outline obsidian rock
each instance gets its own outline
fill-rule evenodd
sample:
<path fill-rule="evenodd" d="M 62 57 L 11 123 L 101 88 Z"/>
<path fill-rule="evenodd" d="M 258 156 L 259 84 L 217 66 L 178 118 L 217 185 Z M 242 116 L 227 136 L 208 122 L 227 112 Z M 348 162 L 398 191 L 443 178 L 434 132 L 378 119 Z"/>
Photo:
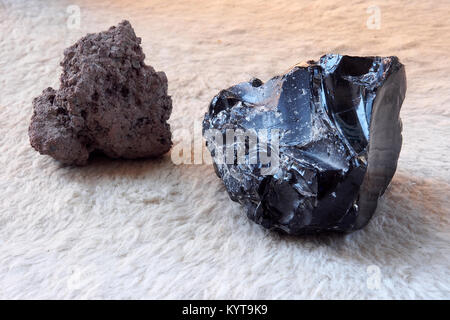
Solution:
<path fill-rule="evenodd" d="M 212 156 L 216 173 L 223 181 L 231 199 L 242 204 L 249 218 L 267 228 L 296 235 L 328 231 L 348 232 L 361 228 L 367 224 L 376 209 L 378 199 L 385 191 L 395 172 L 402 142 L 402 126 L 399 114 L 406 90 L 405 68 L 396 57 L 353 57 L 330 54 L 322 57 L 318 62 L 310 61 L 296 66 L 285 74 L 273 78 L 265 83 L 258 79 L 239 84 L 222 91 L 213 98 L 203 123 L 203 133 Z M 226 134 L 237 131 L 244 132 L 243 138 Z M 258 135 L 260 129 L 267 129 L 270 133 Z M 262 161 L 270 156 L 275 160 L 270 163 Z"/>
<path fill-rule="evenodd" d="M 172 145 L 170 128 L 168 122 L 172 109 L 171 97 L 167 94 L 168 84 L 165 72 L 156 72 L 154 68 L 144 63 L 145 56 L 140 45 L 141 39 L 136 36 L 131 24 L 126 20 L 106 31 L 85 36 L 64 51 L 60 88 L 56 90 L 48 88 L 33 101 L 33 114 L 29 128 L 30 143 L 39 152 L 50 156 L 66 164 L 83 165 L 87 163 L 90 153 L 96 151 L 113 158 L 128 158 L 155 157 L 166 153 Z"/>

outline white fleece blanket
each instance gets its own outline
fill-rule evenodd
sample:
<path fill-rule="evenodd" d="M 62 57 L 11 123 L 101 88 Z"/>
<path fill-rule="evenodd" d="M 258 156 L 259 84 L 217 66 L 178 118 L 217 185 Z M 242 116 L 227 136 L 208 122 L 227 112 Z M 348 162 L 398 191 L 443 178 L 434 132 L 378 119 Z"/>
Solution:
<path fill-rule="evenodd" d="M 303 1 L 280 0 L 118 1 L 34 1 L 0 0 L 0 298 L 90 298 L 165 298 L 228 298 L 307 299 L 450 298 L 450 40 L 449 1 L 359 1 L 337 0 Z M 88 32 L 102 31 L 124 19 L 129 19 L 142 41 L 147 63 L 167 73 L 174 108 L 170 122 L 176 146 L 184 138 L 183 130 L 191 130 L 202 118 L 211 98 L 221 89 L 255 76 L 265 80 L 286 70 L 299 61 L 317 58 L 328 52 L 355 55 L 397 55 L 406 66 L 408 89 L 402 112 L 404 142 L 396 174 L 373 219 L 365 229 L 345 236 L 283 237 L 267 231 L 248 220 L 239 205 L 231 201 L 210 165 L 174 165 L 169 153 L 163 159 L 133 161 L 94 159 L 87 167 L 68 167 L 36 152 L 29 145 L 27 130 L 32 111 L 31 100 L 49 86 L 57 88 L 63 49 Z"/>

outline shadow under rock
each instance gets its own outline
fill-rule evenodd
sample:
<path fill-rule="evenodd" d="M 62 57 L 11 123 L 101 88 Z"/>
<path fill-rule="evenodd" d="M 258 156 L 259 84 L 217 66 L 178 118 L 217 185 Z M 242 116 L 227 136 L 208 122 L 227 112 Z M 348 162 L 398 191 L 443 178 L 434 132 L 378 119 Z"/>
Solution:
<path fill-rule="evenodd" d="M 373 217 L 366 227 L 362 229 L 349 234 L 329 233 L 296 237 L 269 232 L 269 236 L 276 240 L 283 240 L 295 245 L 306 245 L 319 248 L 325 246 L 338 255 L 363 262 L 380 261 L 386 264 L 400 265 L 409 259 L 413 252 L 418 251 L 425 256 L 444 254 L 446 253 L 437 251 L 431 252 L 426 250 L 434 244 L 438 247 L 445 248 L 448 242 L 447 237 L 443 237 L 444 232 L 448 234 L 448 227 L 450 223 L 450 184 L 437 180 L 419 178 L 405 172 L 397 172 L 385 193 L 379 200 L 377 209 Z"/>
<path fill-rule="evenodd" d="M 65 171 L 65 176 L 70 179 L 80 182 L 94 182 L 99 179 L 108 179 L 123 178 L 134 179 L 146 176 L 150 176 L 157 172 L 160 174 L 165 171 L 167 175 L 169 175 L 174 166 L 170 158 L 170 152 L 158 157 L 152 158 L 130 159 L 112 159 L 100 153 L 91 154 L 87 165 L 83 166 L 75 166 L 61 165 L 61 169 Z"/>

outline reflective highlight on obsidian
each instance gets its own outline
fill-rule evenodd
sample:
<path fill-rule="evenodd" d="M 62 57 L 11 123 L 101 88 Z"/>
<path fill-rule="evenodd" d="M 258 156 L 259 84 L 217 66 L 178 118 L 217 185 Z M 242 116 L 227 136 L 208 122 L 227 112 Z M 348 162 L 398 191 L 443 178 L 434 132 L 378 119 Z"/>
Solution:
<path fill-rule="evenodd" d="M 279 142 L 279 166 L 272 175 L 261 175 L 262 164 L 214 164 L 217 175 L 222 179 L 232 200 L 242 204 L 249 218 L 267 228 L 296 235 L 328 231 L 348 232 L 361 228 L 370 220 L 376 208 L 378 199 L 385 191 L 395 172 L 402 143 L 400 109 L 406 93 L 406 79 L 404 67 L 396 57 L 353 57 L 331 54 L 321 57 L 318 62 L 310 61 L 296 66 L 284 75 L 274 77 L 265 83 L 258 79 L 238 84 L 221 92 L 213 98 L 203 122 L 203 130 L 214 129 L 220 130 L 225 137 L 225 129 L 278 129 L 280 133 Z M 205 135 L 208 147 L 214 157 L 214 142 L 210 135 Z M 225 142 L 236 144 L 234 140 Z"/>

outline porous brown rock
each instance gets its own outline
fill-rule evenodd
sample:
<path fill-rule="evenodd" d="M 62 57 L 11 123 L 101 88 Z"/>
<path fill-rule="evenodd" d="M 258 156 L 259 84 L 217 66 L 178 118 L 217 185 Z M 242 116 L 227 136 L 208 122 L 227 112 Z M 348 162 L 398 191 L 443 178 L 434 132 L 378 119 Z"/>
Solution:
<path fill-rule="evenodd" d="M 33 101 L 33 114 L 29 130 L 30 143 L 39 153 L 49 155 L 65 164 L 85 165 L 91 152 L 98 151 L 112 158 L 125 158 L 130 159 L 146 157 L 155 157 L 166 153 L 172 146 L 170 128 L 168 122 L 172 109 L 171 97 L 167 94 L 167 78 L 164 72 L 156 72 L 154 68 L 144 63 L 145 56 L 140 45 L 141 39 L 136 36 L 131 24 L 127 21 L 123 21 L 117 26 L 113 26 L 107 31 L 94 34 L 89 34 L 64 51 L 64 58 L 61 64 L 63 71 L 60 78 L 60 90 L 48 88 Z"/>

